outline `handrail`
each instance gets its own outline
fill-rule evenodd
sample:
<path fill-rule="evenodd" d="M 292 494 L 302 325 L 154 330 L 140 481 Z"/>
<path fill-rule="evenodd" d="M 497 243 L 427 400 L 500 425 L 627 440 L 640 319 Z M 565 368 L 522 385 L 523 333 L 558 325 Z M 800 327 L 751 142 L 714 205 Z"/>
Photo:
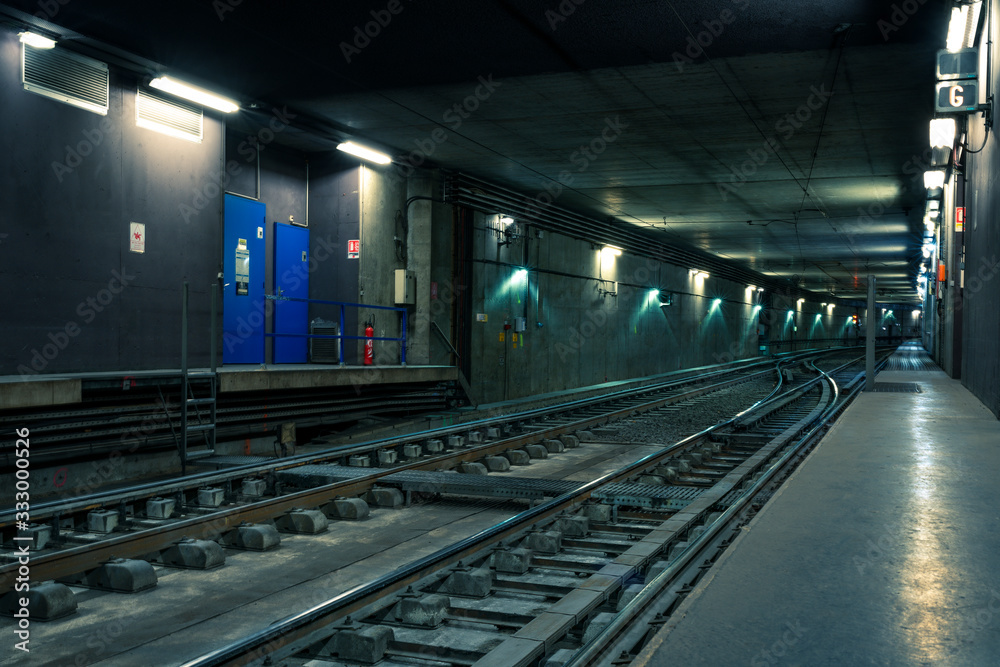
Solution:
<path fill-rule="evenodd" d="M 400 342 L 400 362 L 402 366 L 406 366 L 406 357 L 408 322 L 408 309 L 404 307 L 379 305 L 293 297 L 287 297 L 279 295 L 265 294 L 265 300 L 340 306 L 339 327 L 340 333 L 336 335 L 314 334 L 298 334 L 265 332 L 263 336 L 274 338 L 279 337 L 317 339 L 336 339 L 341 341 L 339 348 L 339 362 L 341 366 L 345 365 L 343 340 L 386 341 Z M 348 307 L 360 309 L 370 309 L 396 311 L 402 314 L 401 337 L 352 336 L 345 335 L 346 323 L 346 311 Z"/>

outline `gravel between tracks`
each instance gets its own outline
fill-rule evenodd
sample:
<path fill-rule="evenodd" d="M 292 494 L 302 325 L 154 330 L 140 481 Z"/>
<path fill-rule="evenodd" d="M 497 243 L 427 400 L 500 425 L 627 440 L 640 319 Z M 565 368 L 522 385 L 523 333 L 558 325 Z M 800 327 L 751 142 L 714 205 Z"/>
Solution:
<path fill-rule="evenodd" d="M 772 378 L 749 381 L 696 399 L 693 405 L 672 411 L 666 408 L 616 422 L 610 423 L 601 429 L 597 438 L 602 441 L 621 442 L 635 442 L 671 444 L 731 417 L 736 413 L 747 408 L 770 393 L 775 386 Z M 607 433 L 613 429 L 615 433 Z"/>

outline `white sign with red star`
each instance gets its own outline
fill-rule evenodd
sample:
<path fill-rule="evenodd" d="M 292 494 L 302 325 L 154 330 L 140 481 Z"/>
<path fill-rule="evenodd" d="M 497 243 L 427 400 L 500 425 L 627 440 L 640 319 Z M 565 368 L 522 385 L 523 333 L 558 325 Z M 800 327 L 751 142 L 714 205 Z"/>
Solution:
<path fill-rule="evenodd" d="M 145 225 L 142 223 L 130 222 L 130 252 L 144 253 L 145 249 Z"/>

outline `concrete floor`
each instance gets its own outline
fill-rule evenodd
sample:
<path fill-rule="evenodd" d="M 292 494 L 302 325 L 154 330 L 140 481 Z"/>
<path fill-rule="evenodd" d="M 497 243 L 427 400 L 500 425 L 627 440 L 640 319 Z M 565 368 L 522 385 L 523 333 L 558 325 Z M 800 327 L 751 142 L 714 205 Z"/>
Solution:
<path fill-rule="evenodd" d="M 1000 665 L 1000 455 L 1000 423 L 975 397 L 939 370 L 882 372 L 877 381 L 918 383 L 924 393 L 866 393 L 849 408 L 818 447 L 735 542 L 641 654 L 633 666 L 686 665 Z"/>

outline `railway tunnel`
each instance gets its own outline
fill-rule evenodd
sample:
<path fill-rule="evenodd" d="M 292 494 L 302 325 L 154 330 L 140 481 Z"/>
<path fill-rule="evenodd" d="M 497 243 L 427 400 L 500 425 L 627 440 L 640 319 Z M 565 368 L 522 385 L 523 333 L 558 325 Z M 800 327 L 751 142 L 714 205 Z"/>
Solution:
<path fill-rule="evenodd" d="M 1000 235 L 994 220 L 993 60 L 997 2 L 964 0 L 850 2 L 717 0 L 412 3 L 174 3 L 170 9 L 113 1 L 4 0 L 0 7 L 1 202 L 0 451 L 0 624 L 7 664 L 559 665 L 952 663 L 989 664 L 999 647 L 995 474 L 1000 462 Z"/>

